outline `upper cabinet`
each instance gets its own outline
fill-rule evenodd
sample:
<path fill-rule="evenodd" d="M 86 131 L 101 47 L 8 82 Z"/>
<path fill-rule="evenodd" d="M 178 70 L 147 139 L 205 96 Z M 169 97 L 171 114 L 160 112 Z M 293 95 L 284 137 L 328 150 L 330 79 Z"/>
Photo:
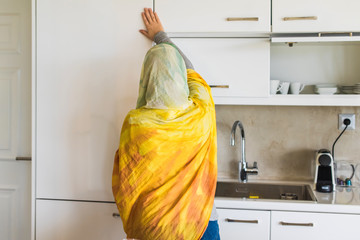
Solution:
<path fill-rule="evenodd" d="M 176 45 L 183 51 L 193 64 L 195 69 L 207 82 L 211 88 L 215 103 L 219 104 L 232 103 L 227 100 L 230 99 L 256 97 L 266 97 L 269 95 L 270 47 L 269 49 L 270 41 L 265 38 L 173 38 Z"/>
<path fill-rule="evenodd" d="M 219 32 L 223 33 L 242 32 L 257 32 L 259 33 L 270 32 L 270 0 L 227 0 L 223 1 L 213 0 L 199 0 L 195 1 L 189 0 L 184 0 L 180 1 L 176 0 L 155 0 L 155 11 L 158 12 L 161 19 L 167 32 L 174 33 L 210 33 Z"/>
<path fill-rule="evenodd" d="M 272 0 L 272 31 L 275 33 L 296 33 L 313 32 L 317 33 L 336 32 L 360 32 L 360 13 L 359 15 L 360 4 L 360 0 L 347 0 L 343 1 L 333 0 L 284 0 Z"/>
<path fill-rule="evenodd" d="M 155 0 L 155 9 L 159 14 L 167 32 L 181 34 L 187 33 L 193 35 L 210 34 L 210 36 L 231 36 L 231 34 L 239 35 L 249 33 L 280 33 L 325 33 L 342 32 L 340 33 L 360 32 L 360 16 L 357 11 L 360 9 L 360 1 L 356 0 L 337 1 L 335 0 L 305 0 L 301 1 L 289 0 L 233 0 L 217 1 L 213 0 L 205 1 L 201 0 L 195 1 L 185 0 L 181 1 L 173 0 Z M 272 31 L 270 27 L 271 23 L 271 8 L 272 10 Z"/>

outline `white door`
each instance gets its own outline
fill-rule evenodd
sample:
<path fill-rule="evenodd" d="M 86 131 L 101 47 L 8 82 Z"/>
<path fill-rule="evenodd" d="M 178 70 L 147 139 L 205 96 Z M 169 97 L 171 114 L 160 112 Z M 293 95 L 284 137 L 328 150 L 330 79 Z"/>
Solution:
<path fill-rule="evenodd" d="M 113 203 L 86 202 L 70 201 L 40 200 L 36 200 L 36 240 L 121 240 L 127 237 L 123 230 L 122 222 L 118 215 L 117 206 Z"/>
<path fill-rule="evenodd" d="M 19 162 L 13 161 L 0 161 L 0 240 L 31 240 L 31 203 L 30 199 L 31 195 L 31 179 L 30 162 L 24 161 Z"/>
<path fill-rule="evenodd" d="M 318 239 L 334 240 L 343 239 L 358 239 L 359 233 L 358 228 L 360 220 L 360 215 L 354 214 L 341 214 L 321 213 L 291 212 L 271 211 L 271 239 L 284 240 L 293 239 L 291 240 Z"/>
<path fill-rule="evenodd" d="M 270 32 L 270 0 L 225 0 L 221 1 L 217 0 L 181 0 L 155 0 L 155 11 L 158 12 L 161 19 L 167 32 L 201 32 L 205 33 L 224 32 Z"/>
<path fill-rule="evenodd" d="M 228 240 L 270 240 L 270 211 L 243 210 L 233 209 L 217 209 L 219 217 L 218 221 L 219 223 L 220 235 L 221 239 Z"/>
<path fill-rule="evenodd" d="M 24 157 L 29 161 L 31 154 L 31 0 L 13 0 L 9 1 L 0 1 L 0 213 L 0 240 L 23 240 L 30 239 L 31 184 L 30 167 L 30 162 L 26 161 L 15 161 L 16 158 L 20 159 Z"/>
<path fill-rule="evenodd" d="M 272 0 L 272 32 L 317 32 L 315 33 L 323 32 L 360 32 L 360 14 L 359 16 L 360 2 L 357 0 L 347 0 L 343 1 L 333 0 L 300 0 L 302 1 L 294 0 Z"/>
<path fill-rule="evenodd" d="M 111 182 L 114 155 L 119 143 L 120 131 L 124 118 L 130 109 L 135 109 L 142 63 L 147 50 L 151 47 L 151 42 L 139 33 L 139 28 L 144 28 L 141 16 L 144 7 L 152 7 L 152 0 L 129 1 L 125 0 L 93 1 L 75 0 L 37 0 L 37 89 L 36 142 L 36 198 L 89 200 L 98 201 L 114 201 L 112 193 Z"/>

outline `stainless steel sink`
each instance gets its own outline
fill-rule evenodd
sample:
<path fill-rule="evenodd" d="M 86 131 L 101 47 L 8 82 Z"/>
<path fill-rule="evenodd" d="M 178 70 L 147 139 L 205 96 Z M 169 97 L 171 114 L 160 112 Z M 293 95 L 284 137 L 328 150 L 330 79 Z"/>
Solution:
<path fill-rule="evenodd" d="M 316 201 L 315 196 L 309 184 L 285 184 L 251 183 L 229 182 L 218 182 L 216 191 L 215 196 L 218 197 L 244 198 L 264 199 L 279 200 L 307 201 Z"/>

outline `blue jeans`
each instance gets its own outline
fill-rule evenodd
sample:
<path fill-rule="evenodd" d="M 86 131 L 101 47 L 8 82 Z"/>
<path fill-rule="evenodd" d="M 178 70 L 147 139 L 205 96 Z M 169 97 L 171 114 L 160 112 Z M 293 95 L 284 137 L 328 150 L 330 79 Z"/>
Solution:
<path fill-rule="evenodd" d="M 220 240 L 219 229 L 218 221 L 216 220 L 214 221 L 209 221 L 209 223 L 205 232 L 201 239 L 202 240 Z"/>

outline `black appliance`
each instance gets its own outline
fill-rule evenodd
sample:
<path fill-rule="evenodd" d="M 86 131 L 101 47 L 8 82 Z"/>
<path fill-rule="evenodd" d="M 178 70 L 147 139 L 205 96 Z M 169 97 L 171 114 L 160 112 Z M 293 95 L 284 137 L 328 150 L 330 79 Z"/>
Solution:
<path fill-rule="evenodd" d="M 329 150 L 325 149 L 320 149 L 320 150 L 316 152 L 316 169 L 315 178 L 316 190 L 319 192 L 331 193 L 334 189 L 335 182 L 334 171 L 334 161 L 332 156 Z"/>

